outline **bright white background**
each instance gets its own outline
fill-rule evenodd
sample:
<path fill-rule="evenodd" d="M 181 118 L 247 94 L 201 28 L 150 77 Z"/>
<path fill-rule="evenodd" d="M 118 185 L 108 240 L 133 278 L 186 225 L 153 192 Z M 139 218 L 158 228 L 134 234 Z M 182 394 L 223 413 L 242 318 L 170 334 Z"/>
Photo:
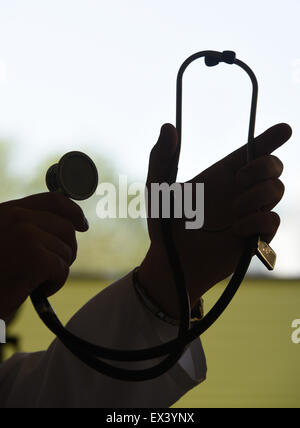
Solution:
<path fill-rule="evenodd" d="M 277 275 L 300 275 L 300 193 L 299 189 L 300 73 L 299 24 L 300 4 L 298 0 L 207 1 L 185 0 L 26 0 L 0 0 L 0 138 L 8 138 L 18 143 L 15 162 L 11 167 L 28 171 L 49 152 L 62 152 L 77 149 L 108 154 L 117 165 L 120 173 L 144 180 L 146 175 L 149 151 L 157 139 L 161 125 L 166 122 L 175 123 L 175 87 L 177 71 L 182 62 L 190 55 L 203 49 L 234 50 L 239 58 L 249 64 L 257 75 L 260 89 L 256 135 L 278 122 L 288 122 L 294 129 L 293 139 L 277 152 L 286 165 L 283 179 L 287 187 L 285 198 L 277 209 L 282 219 L 281 229 L 272 245 L 278 253 Z M 190 67 L 185 76 L 184 87 L 183 149 L 180 167 L 180 179 L 190 178 L 207 166 L 246 141 L 250 100 L 250 81 L 240 69 L 224 65 L 208 70 L 200 60 Z"/>

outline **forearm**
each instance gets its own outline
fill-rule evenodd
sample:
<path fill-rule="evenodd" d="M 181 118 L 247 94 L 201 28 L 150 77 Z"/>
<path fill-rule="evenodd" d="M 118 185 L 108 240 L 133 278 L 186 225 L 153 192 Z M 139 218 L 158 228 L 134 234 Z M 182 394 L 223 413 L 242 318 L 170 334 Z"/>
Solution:
<path fill-rule="evenodd" d="M 199 339 L 191 344 L 189 350 L 185 355 L 181 363 L 175 366 L 165 374 L 153 380 L 142 382 L 128 382 L 120 381 L 101 375 L 83 364 L 65 349 L 57 339 L 51 346 L 47 352 L 38 354 L 17 355 L 0 367 L 0 405 L 8 407 L 169 407 L 190 389 L 205 379 L 206 371 L 205 359 Z M 132 285 L 132 275 L 130 274 L 108 287 L 93 299 L 75 315 L 67 327 L 71 331 L 89 341 L 107 347 L 121 349 L 143 349 L 164 343 L 176 337 L 177 329 L 156 319 L 149 311 L 142 306 Z M 132 369 L 141 369 L 155 365 L 160 360 L 156 359 L 151 361 L 124 363 L 111 362 L 112 364 Z"/>

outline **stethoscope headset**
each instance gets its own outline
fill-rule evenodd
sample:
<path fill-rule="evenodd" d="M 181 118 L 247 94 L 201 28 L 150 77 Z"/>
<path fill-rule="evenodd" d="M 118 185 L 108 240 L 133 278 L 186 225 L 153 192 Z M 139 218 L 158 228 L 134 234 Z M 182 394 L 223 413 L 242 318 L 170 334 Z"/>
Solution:
<path fill-rule="evenodd" d="M 200 320 L 190 325 L 191 308 L 188 294 L 185 284 L 185 278 L 176 246 L 172 234 L 172 218 L 164 218 L 160 220 L 163 240 L 168 256 L 168 260 L 171 267 L 180 305 L 180 319 L 177 338 L 163 344 L 148 349 L 132 350 L 124 350 L 110 349 L 90 343 L 76 336 L 64 328 L 44 294 L 42 285 L 30 295 L 32 302 L 39 316 L 45 324 L 69 350 L 84 363 L 101 374 L 125 381 L 143 381 L 155 378 L 165 373 L 176 364 L 183 354 L 188 344 L 201 335 L 216 321 L 228 306 L 241 284 L 248 270 L 252 257 L 256 254 L 270 271 L 274 268 L 276 256 L 272 249 L 258 237 L 254 237 L 248 240 L 247 244 L 227 287 L 213 308 Z M 98 175 L 96 167 L 90 158 L 81 152 L 72 152 L 65 155 L 58 164 L 52 166 L 47 172 L 46 183 L 50 191 L 58 191 L 75 200 L 83 200 L 89 198 L 96 190 L 98 183 Z M 254 136 L 258 91 L 257 80 L 252 70 L 243 62 L 237 59 L 235 53 L 231 51 L 203 51 L 190 56 L 180 67 L 177 78 L 176 111 L 176 125 L 178 136 L 178 147 L 175 157 L 173 169 L 170 171 L 169 184 L 176 182 L 181 145 L 182 121 L 182 81 L 185 70 L 196 59 L 204 57 L 206 66 L 217 66 L 220 62 L 238 65 L 247 73 L 252 83 L 252 96 L 247 151 L 247 161 L 254 159 Z M 154 367 L 141 370 L 132 370 L 116 367 L 101 359 L 116 361 L 142 361 L 167 356 Z"/>

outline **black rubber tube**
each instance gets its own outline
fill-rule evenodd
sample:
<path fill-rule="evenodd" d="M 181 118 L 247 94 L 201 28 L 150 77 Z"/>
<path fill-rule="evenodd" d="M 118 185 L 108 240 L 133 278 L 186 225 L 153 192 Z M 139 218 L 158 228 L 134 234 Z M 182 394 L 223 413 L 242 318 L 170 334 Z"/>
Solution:
<path fill-rule="evenodd" d="M 180 321 L 177 338 L 167 343 L 146 349 L 134 350 L 121 350 L 105 348 L 88 342 L 75 336 L 64 328 L 58 319 L 47 299 L 43 294 L 43 286 L 32 293 L 31 299 L 40 317 L 46 325 L 61 341 L 66 347 L 84 363 L 95 370 L 105 375 L 118 379 L 128 381 L 144 381 L 160 376 L 171 368 L 179 360 L 188 344 L 206 331 L 220 316 L 228 306 L 237 291 L 247 272 L 250 263 L 255 251 L 253 239 L 249 240 L 248 244 L 225 291 L 215 305 L 203 319 L 196 323 L 189 330 L 190 307 L 189 298 L 185 284 L 185 279 L 177 249 L 172 234 L 172 219 L 162 219 L 161 222 L 163 239 L 172 271 L 180 304 Z M 228 58 L 233 58 L 233 52 L 222 53 L 215 51 L 202 51 L 188 58 L 182 65 L 179 71 L 177 79 L 176 114 L 176 127 L 178 135 L 178 147 L 174 163 L 174 167 L 170 174 L 169 182 L 172 183 L 176 181 L 181 145 L 182 119 L 182 80 L 184 72 L 191 63 L 198 58 L 205 57 L 207 64 L 216 65 L 220 62 L 228 62 Z M 258 89 L 257 81 L 253 71 L 242 61 L 235 59 L 230 64 L 236 64 L 246 71 L 252 82 L 252 97 L 249 128 L 247 157 L 248 161 L 254 159 L 254 150 L 253 145 Z M 112 365 L 102 361 L 98 358 L 121 361 L 138 361 L 161 357 L 165 355 L 169 355 L 164 360 L 152 368 L 141 370 L 129 370 L 112 366 Z"/>

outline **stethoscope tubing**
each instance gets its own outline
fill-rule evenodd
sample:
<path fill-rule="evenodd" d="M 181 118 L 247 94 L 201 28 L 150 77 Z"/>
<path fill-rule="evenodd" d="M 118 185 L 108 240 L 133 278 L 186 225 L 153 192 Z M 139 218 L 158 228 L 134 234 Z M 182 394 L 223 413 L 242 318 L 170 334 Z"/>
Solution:
<path fill-rule="evenodd" d="M 169 342 L 151 348 L 135 350 L 121 350 L 107 348 L 90 343 L 74 335 L 63 327 L 43 292 L 43 287 L 39 288 L 30 295 L 33 304 L 40 317 L 45 324 L 72 353 L 91 368 L 105 375 L 124 381 L 143 381 L 152 379 L 161 375 L 173 367 L 181 357 L 189 343 L 204 333 L 221 315 L 228 306 L 238 289 L 246 274 L 255 250 L 254 239 L 250 240 L 231 278 L 227 287 L 213 308 L 207 313 L 203 319 L 195 323 L 190 328 L 190 317 L 191 311 L 189 298 L 185 283 L 185 278 L 180 259 L 174 240 L 172 232 L 172 219 L 161 219 L 163 241 L 167 252 L 180 305 L 180 319 L 177 337 Z M 181 147 L 182 125 L 182 87 L 183 75 L 187 67 L 194 61 L 202 57 L 214 57 L 218 62 L 222 62 L 222 53 L 215 51 L 202 51 L 191 56 L 180 67 L 177 78 L 176 107 L 176 126 L 178 137 L 178 147 L 174 162 L 174 167 L 170 174 L 169 182 L 173 184 L 176 180 Z M 252 84 L 252 95 L 248 136 L 247 153 L 247 161 L 254 159 L 254 136 L 258 89 L 257 80 L 252 70 L 243 62 L 235 58 L 231 63 L 240 66 L 250 77 Z M 107 362 L 99 360 L 99 358 L 114 361 L 143 361 L 168 356 L 153 367 L 141 370 L 130 370 L 113 366 Z"/>

